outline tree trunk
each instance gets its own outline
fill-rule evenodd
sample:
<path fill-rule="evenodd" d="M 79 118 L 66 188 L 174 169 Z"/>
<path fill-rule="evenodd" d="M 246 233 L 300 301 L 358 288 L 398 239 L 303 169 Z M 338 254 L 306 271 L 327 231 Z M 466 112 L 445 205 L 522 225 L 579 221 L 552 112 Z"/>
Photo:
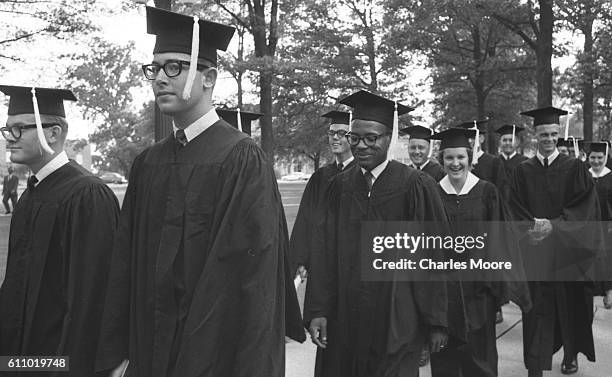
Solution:
<path fill-rule="evenodd" d="M 273 77 L 271 71 L 265 69 L 260 72 L 260 111 L 264 114 L 260 121 L 261 135 L 261 148 L 266 154 L 271 163 L 274 159 L 274 147 L 272 127 L 272 83 Z"/>
<path fill-rule="evenodd" d="M 554 22 L 553 7 L 553 0 L 539 0 L 540 11 L 539 30 L 540 31 L 537 43 L 537 65 L 536 69 L 537 81 L 537 99 L 538 107 L 552 106 L 553 76 L 551 63 L 553 48 L 553 28 Z"/>
<path fill-rule="evenodd" d="M 314 164 L 314 171 L 317 171 L 319 169 L 320 165 L 320 153 L 316 153 L 313 160 Z"/>
<path fill-rule="evenodd" d="M 593 21 L 590 7 L 586 6 L 585 28 L 583 31 L 585 37 L 584 48 L 583 70 L 584 74 L 583 91 L 583 136 L 586 141 L 591 141 L 593 138 L 593 112 L 594 90 L 593 67 L 594 69 L 593 48 Z"/>

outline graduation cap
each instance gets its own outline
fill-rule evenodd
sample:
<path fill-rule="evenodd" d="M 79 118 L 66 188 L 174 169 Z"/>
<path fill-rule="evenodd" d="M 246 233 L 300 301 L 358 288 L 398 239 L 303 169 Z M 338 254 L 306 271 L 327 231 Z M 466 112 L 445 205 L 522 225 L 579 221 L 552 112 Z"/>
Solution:
<path fill-rule="evenodd" d="M 59 89 L 16 86 L 0 85 L 0 91 L 9 96 L 9 100 L 8 115 L 29 114 L 34 114 L 38 138 L 42 148 L 49 153 L 53 154 L 54 152 L 49 146 L 44 135 L 40 114 L 64 117 L 66 116 L 63 101 L 65 100 L 76 101 L 77 99 L 71 91 L 66 89 Z"/>
<path fill-rule="evenodd" d="M 507 125 L 503 125 L 494 131 L 497 133 L 501 136 L 511 134 L 512 136 L 512 143 L 514 146 L 516 135 L 518 133 L 519 133 L 524 130 L 524 127 L 514 125 L 514 124 L 510 125 L 506 124 Z"/>
<path fill-rule="evenodd" d="M 605 141 L 601 141 L 597 142 L 596 141 L 592 141 L 590 142 L 583 142 L 583 145 L 587 151 L 587 155 L 591 153 L 592 152 L 599 152 L 604 153 L 604 157 L 607 157 L 609 148 L 609 144 Z"/>
<path fill-rule="evenodd" d="M 335 110 L 332 110 L 320 116 L 331 120 L 331 124 L 341 124 L 350 125 L 351 120 L 352 116 L 351 112 L 347 112 Z"/>
<path fill-rule="evenodd" d="M 573 144 L 573 140 L 569 139 L 558 139 L 557 143 L 557 147 L 564 147 L 569 148 L 571 144 L 572 146 Z"/>
<path fill-rule="evenodd" d="M 534 118 L 534 127 L 539 125 L 550 124 L 556 124 L 560 125 L 559 117 L 568 114 L 568 112 L 564 110 L 550 106 L 546 107 L 523 112 L 521 112 L 521 115 L 529 116 Z"/>
<path fill-rule="evenodd" d="M 470 144 L 469 139 L 475 137 L 477 132 L 476 130 L 463 128 L 453 127 L 432 135 L 428 139 L 435 140 L 441 140 L 440 148 L 438 149 L 443 150 L 449 148 L 455 148 L 460 147 L 471 148 Z"/>
<path fill-rule="evenodd" d="M 375 121 L 380 123 L 392 130 L 391 142 L 389 148 L 388 158 L 393 159 L 395 154 L 394 150 L 397 143 L 399 132 L 398 126 L 399 122 L 398 117 L 415 109 L 404 105 L 369 92 L 364 90 L 361 90 L 346 97 L 339 101 L 342 104 L 349 106 L 353 108 L 352 119 L 357 119 L 369 121 Z"/>
<path fill-rule="evenodd" d="M 489 119 L 485 119 L 483 120 L 476 120 L 464 122 L 460 124 L 457 126 L 458 128 L 473 129 L 478 129 L 480 133 L 486 133 L 488 130 L 486 126 L 486 125 L 489 121 Z"/>
<path fill-rule="evenodd" d="M 197 68 L 198 59 L 204 59 L 216 68 L 217 62 L 217 50 L 226 51 L 235 31 L 234 27 L 200 19 L 196 16 L 190 17 L 158 8 L 146 6 L 147 34 L 157 35 L 153 53 L 171 52 L 188 54 L 191 56 L 188 77 L 183 93 L 183 98 L 188 100 Z"/>
<path fill-rule="evenodd" d="M 234 127 L 243 132 L 251 136 L 251 131 L 252 121 L 256 120 L 263 116 L 263 114 L 250 112 L 245 112 L 238 110 L 221 109 L 217 109 L 218 115 L 225 121 Z"/>
<path fill-rule="evenodd" d="M 408 135 L 412 139 L 421 139 L 429 141 L 429 137 L 435 132 L 431 129 L 426 127 L 415 125 L 417 126 L 412 126 L 404 128 L 399 131 L 401 135 Z"/>

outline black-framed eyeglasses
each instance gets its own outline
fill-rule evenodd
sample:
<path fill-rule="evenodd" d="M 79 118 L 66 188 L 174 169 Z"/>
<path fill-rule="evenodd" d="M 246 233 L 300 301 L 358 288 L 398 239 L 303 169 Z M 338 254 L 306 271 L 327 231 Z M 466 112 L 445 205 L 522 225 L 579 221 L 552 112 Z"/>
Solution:
<path fill-rule="evenodd" d="M 348 133 L 348 131 L 344 130 L 335 130 L 337 131 L 332 130 L 328 130 L 327 133 L 327 135 L 333 138 L 335 136 L 337 136 L 339 138 L 345 138 Z"/>
<path fill-rule="evenodd" d="M 36 128 L 36 124 L 27 124 L 25 125 L 21 125 L 7 126 L 0 128 L 0 131 L 5 139 L 9 140 L 10 139 L 19 140 L 22 136 L 22 130 Z M 47 128 L 55 126 L 61 126 L 56 123 L 42 123 L 42 128 Z"/>
<path fill-rule="evenodd" d="M 162 68 L 167 77 L 172 78 L 180 75 L 183 69 L 183 66 L 189 66 L 191 62 L 180 60 L 167 60 L 163 65 L 156 63 L 147 64 L 141 66 L 143 72 L 145 76 L 149 80 L 155 80 L 155 79 Z M 201 64 L 197 64 L 197 70 L 203 70 L 210 67 Z"/>
<path fill-rule="evenodd" d="M 389 135 L 389 133 L 379 134 L 367 134 L 363 136 L 360 136 L 349 132 L 346 136 L 348 143 L 352 146 L 356 146 L 363 140 L 364 144 L 369 147 L 374 146 L 379 138 L 384 136 Z"/>

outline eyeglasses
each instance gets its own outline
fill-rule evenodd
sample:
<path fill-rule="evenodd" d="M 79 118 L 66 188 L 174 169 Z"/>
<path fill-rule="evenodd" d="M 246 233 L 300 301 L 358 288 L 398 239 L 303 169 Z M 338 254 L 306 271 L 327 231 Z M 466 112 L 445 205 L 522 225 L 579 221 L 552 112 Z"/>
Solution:
<path fill-rule="evenodd" d="M 180 60 L 168 60 L 162 65 L 155 63 L 147 64 L 141 66 L 143 72 L 145 76 L 148 80 L 155 80 L 155 79 L 162 68 L 167 77 L 172 78 L 180 75 L 183 69 L 183 66 L 189 66 L 191 62 Z M 204 65 L 197 64 L 197 69 L 202 70 L 208 68 L 212 68 Z"/>
<path fill-rule="evenodd" d="M 19 140 L 22 136 L 22 130 L 36 128 L 36 124 L 28 124 L 26 125 L 21 125 L 7 126 L 0 128 L 0 131 L 5 139 L 9 140 L 10 139 Z M 42 128 L 47 128 L 55 126 L 61 126 L 56 123 L 42 123 Z"/>
<path fill-rule="evenodd" d="M 345 138 L 348 133 L 348 131 L 344 130 L 338 130 L 334 131 L 332 130 L 328 130 L 327 133 L 327 135 L 333 138 L 334 136 L 338 136 L 340 138 Z"/>
<path fill-rule="evenodd" d="M 379 138 L 383 136 L 389 135 L 389 133 L 379 134 L 367 134 L 363 136 L 359 136 L 349 132 L 346 136 L 348 143 L 352 146 L 356 146 L 363 140 L 364 144 L 369 147 L 374 146 Z"/>

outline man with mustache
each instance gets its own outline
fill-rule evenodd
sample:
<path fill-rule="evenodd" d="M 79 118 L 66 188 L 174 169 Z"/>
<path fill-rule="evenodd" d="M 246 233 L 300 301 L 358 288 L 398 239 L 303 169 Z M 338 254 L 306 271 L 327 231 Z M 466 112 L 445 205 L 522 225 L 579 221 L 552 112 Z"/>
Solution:
<path fill-rule="evenodd" d="M 70 90 L 9 86 L 2 85 L 0 91 L 10 96 L 6 126 L 0 129 L 7 142 L 12 162 L 26 165 L 32 172 L 27 187 L 14 209 L 10 230 L 6 277 L 0 289 L 0 355 L 23 356 L 69 356 L 68 377 L 107 376 L 110 367 L 98 374 L 94 372 L 104 294 L 106 290 L 113 239 L 119 212 L 118 201 L 109 187 L 74 161 L 69 160 L 64 149 L 68 128 L 63 100 L 77 101 Z"/>
<path fill-rule="evenodd" d="M 418 365 L 423 344 L 427 343 L 434 353 L 446 344 L 446 287 L 443 282 L 365 281 L 361 273 L 360 243 L 363 221 L 447 221 L 444 209 L 436 188 L 436 182 L 428 175 L 387 158 L 395 123 L 394 108 L 399 116 L 409 112 L 411 108 L 362 90 L 342 99 L 340 103 L 353 107 L 353 121 L 347 138 L 357 164 L 334 178 L 327 195 L 328 210 L 321 248 L 313 251 L 306 291 L 304 318 L 313 342 L 318 346 L 315 373 L 316 377 L 412 377 L 418 375 Z"/>
<path fill-rule="evenodd" d="M 156 36 L 152 63 L 143 66 L 143 73 L 150 82 L 161 112 L 173 118 L 174 132 L 165 139 L 144 151 L 134 161 L 124 202 L 111 267 L 111 279 L 106 303 L 102 340 L 110 346 L 100 350 L 98 363 L 99 369 L 114 368 L 119 377 L 124 371 L 131 377 L 170 377 L 241 376 L 284 377 L 285 334 L 301 341 L 305 338 L 295 291 L 290 274 L 286 252 L 288 238 L 283 207 L 272 167 L 264 153 L 250 137 L 219 118 L 212 103 L 213 91 L 217 82 L 217 50 L 226 50 L 234 32 L 232 27 L 147 6 L 147 32 Z"/>

